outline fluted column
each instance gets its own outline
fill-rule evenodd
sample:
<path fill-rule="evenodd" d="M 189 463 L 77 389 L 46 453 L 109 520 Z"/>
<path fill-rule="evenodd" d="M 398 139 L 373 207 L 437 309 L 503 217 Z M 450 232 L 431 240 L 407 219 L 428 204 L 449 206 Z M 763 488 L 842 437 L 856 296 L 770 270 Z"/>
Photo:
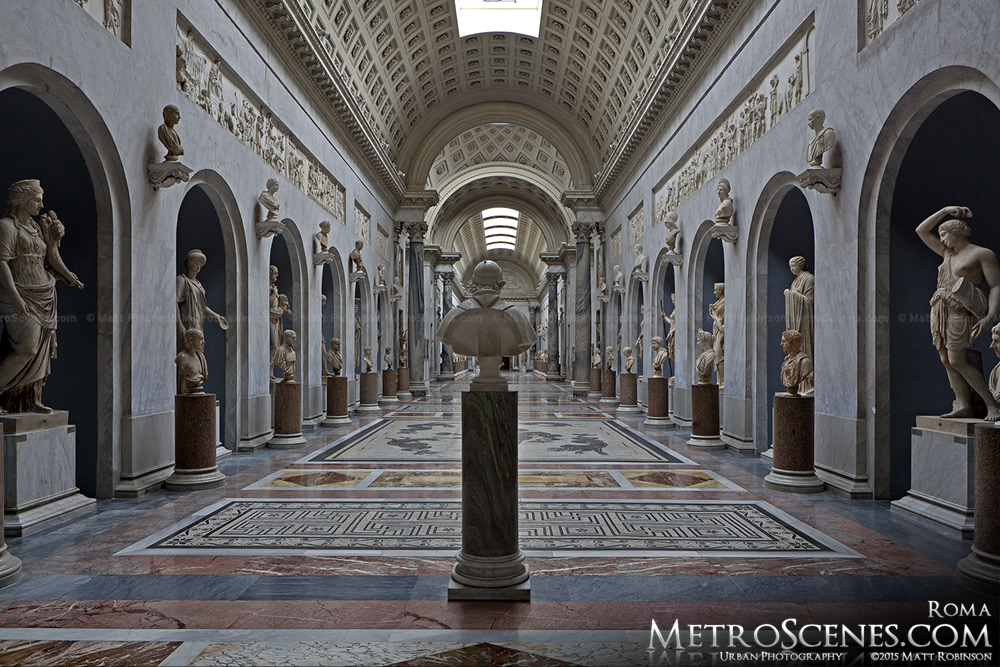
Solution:
<path fill-rule="evenodd" d="M 562 274 L 550 270 L 546 275 L 549 287 L 548 302 L 548 367 L 547 378 L 554 379 L 561 377 L 560 371 L 558 301 L 558 283 Z"/>
<path fill-rule="evenodd" d="M 573 231 L 576 238 L 576 256 L 575 343 L 576 347 L 575 360 L 575 374 L 573 378 L 574 393 L 586 395 L 590 387 L 590 374 L 592 349 L 591 273 L 590 260 L 592 247 L 591 237 L 595 230 L 595 224 L 578 222 L 573 224 Z"/>
<path fill-rule="evenodd" d="M 408 326 L 409 330 L 408 347 L 408 356 L 410 371 L 410 392 L 416 396 L 425 396 L 427 389 L 427 381 L 425 375 L 425 361 L 424 318 L 425 304 L 423 271 L 424 265 L 424 239 L 427 229 L 426 222 L 407 222 L 405 228 L 409 237 L 408 264 L 409 289 L 408 294 Z"/>

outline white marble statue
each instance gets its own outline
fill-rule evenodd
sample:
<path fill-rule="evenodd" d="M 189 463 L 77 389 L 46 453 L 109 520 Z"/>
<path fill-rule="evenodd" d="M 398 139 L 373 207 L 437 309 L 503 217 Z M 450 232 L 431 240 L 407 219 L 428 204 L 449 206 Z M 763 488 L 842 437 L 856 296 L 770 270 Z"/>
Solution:
<path fill-rule="evenodd" d="M 385 365 L 385 370 L 391 370 L 393 365 L 392 347 L 386 347 L 384 356 L 383 360 Z"/>
<path fill-rule="evenodd" d="M 203 386 L 207 379 L 207 363 L 204 353 L 204 336 L 202 331 L 198 329 L 190 329 L 184 332 L 182 349 L 175 357 L 179 381 L 179 393 L 191 395 L 198 394 L 204 394 Z"/>
<path fill-rule="evenodd" d="M 350 254 L 349 257 L 352 267 L 352 271 L 350 277 L 353 282 L 359 280 L 367 275 L 367 270 L 363 263 L 362 252 L 364 245 L 363 241 L 359 240 L 355 242 L 355 247 Z"/>
<path fill-rule="evenodd" d="M 998 421 L 1000 412 L 982 374 L 967 361 L 966 351 L 981 334 L 996 324 L 1000 313 L 1000 263 L 994 251 L 970 243 L 971 227 L 963 219 L 972 218 L 972 211 L 962 206 L 949 206 L 940 210 L 921 222 L 916 231 L 923 242 L 944 259 L 938 269 L 937 288 L 930 302 L 932 339 L 947 373 L 950 385 L 956 396 L 953 410 L 942 416 L 953 418 L 973 417 L 971 392 L 975 391 L 987 405 L 987 421 Z M 979 287 L 985 282 L 988 288 L 988 296 Z M 949 216 L 953 218 L 942 223 Z"/>
<path fill-rule="evenodd" d="M 614 354 L 614 346 L 607 346 L 605 351 L 606 357 L 606 370 L 613 370 Z"/>
<path fill-rule="evenodd" d="M 376 268 L 376 281 L 374 290 L 377 292 L 382 292 L 386 291 L 387 287 L 384 276 L 385 264 L 379 264 Z"/>
<path fill-rule="evenodd" d="M 407 340 L 407 332 L 404 328 L 399 335 L 399 368 L 405 368 L 407 364 L 408 347 Z"/>
<path fill-rule="evenodd" d="M 260 240 L 285 231 L 285 225 L 278 220 L 278 213 L 280 209 L 280 205 L 275 196 L 279 188 L 279 182 L 273 178 L 269 178 L 266 184 L 266 189 L 260 193 L 257 200 L 265 213 L 265 217 L 256 223 L 255 227 L 257 236 Z"/>
<path fill-rule="evenodd" d="M 283 326 L 283 317 L 292 315 L 287 296 L 279 293 L 277 288 L 278 268 L 272 264 L 269 268 L 270 276 L 269 299 L 270 355 L 273 364 L 274 355 L 280 344 Z"/>
<path fill-rule="evenodd" d="M 500 299 L 500 294 L 505 284 L 500 266 L 491 260 L 484 260 L 476 266 L 467 287 L 469 298 L 451 309 L 442 321 L 436 339 L 450 346 L 455 353 L 479 357 L 480 373 L 473 381 L 470 388 L 474 391 L 507 391 L 507 382 L 499 373 L 501 357 L 518 355 L 527 350 L 536 342 L 537 336 L 526 316 L 520 311 Z"/>
<path fill-rule="evenodd" d="M 717 189 L 717 194 L 720 201 L 720 205 L 715 212 L 715 224 L 726 225 L 730 224 L 735 211 L 733 199 L 730 195 L 731 191 L 731 186 L 727 178 L 723 178 L 718 182 Z"/>
<path fill-rule="evenodd" d="M 676 211 L 668 211 L 664 218 L 664 223 L 667 229 L 667 235 L 665 240 L 665 244 L 669 254 L 673 255 L 681 253 L 681 235 L 679 227 L 677 223 L 679 217 Z"/>
<path fill-rule="evenodd" d="M 186 254 L 185 261 L 186 273 L 177 276 L 176 285 L 178 349 L 183 347 L 183 340 L 185 332 L 190 329 L 195 329 L 203 332 L 205 318 L 209 317 L 217 322 L 222 330 L 228 330 L 229 325 L 226 318 L 216 313 L 207 306 L 205 289 L 197 277 L 207 260 L 205 255 L 200 249 L 193 249 Z"/>
<path fill-rule="evenodd" d="M 675 305 L 670 315 L 666 315 L 665 311 L 661 310 L 661 316 L 667 329 L 666 338 L 666 346 L 669 359 L 675 360 L 675 342 L 676 308 L 676 294 L 671 292 L 671 302 Z"/>
<path fill-rule="evenodd" d="M 639 331 L 638 335 L 633 347 L 640 362 L 643 358 L 644 336 L 644 306 L 640 306 Z"/>
<path fill-rule="evenodd" d="M 182 145 L 178 132 L 174 129 L 181 119 L 181 114 L 179 108 L 173 105 L 167 105 L 162 109 L 163 124 L 160 125 L 157 132 L 158 139 L 167 151 L 164 157 L 164 162 L 177 162 L 180 156 L 184 155 L 184 151 Z"/>
<path fill-rule="evenodd" d="M 663 377 L 663 366 L 666 362 L 668 358 L 666 349 L 664 349 L 663 340 L 660 336 L 654 336 L 651 340 L 651 349 L 653 357 L 653 377 Z"/>
<path fill-rule="evenodd" d="M 50 413 L 51 409 L 41 403 L 42 389 L 51 369 L 51 360 L 55 357 L 57 316 L 56 279 L 61 279 L 69 285 L 82 289 L 85 285 L 64 265 L 59 248 L 65 229 L 53 210 L 39 216 L 43 205 L 43 191 L 38 180 L 24 180 L 13 183 L 8 190 L 5 211 L 0 221 L 0 318 L 4 322 L 0 342 L 0 414 L 27 412 Z"/>
<path fill-rule="evenodd" d="M 402 298 L 404 289 L 401 271 L 399 271 L 394 275 L 390 300 L 394 302 L 398 301 Z"/>
<path fill-rule="evenodd" d="M 713 322 L 712 330 L 715 371 L 720 389 L 724 386 L 724 361 L 725 339 L 725 283 L 714 283 L 714 294 L 718 300 L 709 306 L 709 313 Z"/>
<path fill-rule="evenodd" d="M 598 345 L 593 345 L 593 350 L 592 367 L 596 369 L 600 369 L 602 364 L 602 357 Z"/>
<path fill-rule="evenodd" d="M 836 151 L 837 145 L 836 133 L 831 127 L 824 127 L 826 115 L 822 109 L 814 109 L 809 114 L 807 119 L 808 127 L 814 131 L 814 136 L 810 139 L 807 149 L 807 163 L 810 168 L 829 168 L 840 167 L 840 161 Z M 827 157 L 825 166 L 823 156 Z"/>
<path fill-rule="evenodd" d="M 798 331 L 802 337 L 802 351 L 812 359 L 813 356 L 814 322 L 814 276 L 809 270 L 805 259 L 799 255 L 790 259 L 789 268 L 795 277 L 790 287 L 784 290 L 786 329 Z"/>
<path fill-rule="evenodd" d="M 314 264 L 318 266 L 328 264 L 333 261 L 334 257 L 329 250 L 329 235 L 331 231 L 331 223 L 326 220 L 320 222 L 320 231 L 314 235 L 313 248 L 313 258 Z"/>
<path fill-rule="evenodd" d="M 714 338 L 711 332 L 699 329 L 697 336 L 697 343 L 701 352 L 696 361 L 696 373 L 700 384 L 711 384 L 712 373 L 715 362 Z"/>
<path fill-rule="evenodd" d="M 635 263 L 631 273 L 632 276 L 640 280 L 645 280 L 648 276 L 648 257 L 643 251 L 643 247 L 641 244 L 637 244 L 633 247 L 636 254 Z"/>
<path fill-rule="evenodd" d="M 363 357 L 362 360 L 365 365 L 365 373 L 371 373 L 374 365 L 372 357 L 372 347 L 364 347 Z"/>
<path fill-rule="evenodd" d="M 632 368 L 635 362 L 635 359 L 632 354 L 632 347 L 625 347 L 623 350 L 623 355 L 625 360 L 624 364 L 626 373 L 632 373 Z"/>
<path fill-rule="evenodd" d="M 988 384 L 989 390 L 994 399 L 1000 401 L 1000 362 L 993 369 L 990 374 Z M 991 343 L 990 347 L 999 358 L 1000 356 L 1000 324 L 996 324 L 991 331 Z"/>
<path fill-rule="evenodd" d="M 614 276 L 614 282 L 612 288 L 612 291 L 622 293 L 625 291 L 624 278 L 620 265 L 617 264 L 613 266 Z"/>
<path fill-rule="evenodd" d="M 333 376 L 339 376 L 343 367 L 343 361 L 341 353 L 341 342 L 339 338 L 332 338 L 330 345 L 329 350 L 324 352 L 324 357 L 325 363 L 329 365 Z"/>
<path fill-rule="evenodd" d="M 597 296 L 598 300 L 607 301 L 608 297 L 607 292 L 607 285 L 605 277 L 601 275 L 598 276 Z"/>
<path fill-rule="evenodd" d="M 793 396 L 802 395 L 811 395 L 813 391 L 813 366 L 811 358 L 802 350 L 802 337 L 800 333 L 794 330 L 786 330 L 781 336 L 781 346 L 786 355 L 781 367 L 781 382 L 786 388 L 787 392 Z"/>
<path fill-rule="evenodd" d="M 293 330 L 289 329 L 283 332 L 283 341 L 276 351 L 274 361 L 274 365 L 278 366 L 283 372 L 282 382 L 291 382 L 294 376 L 296 360 L 295 343 L 297 338 L 296 334 Z"/>

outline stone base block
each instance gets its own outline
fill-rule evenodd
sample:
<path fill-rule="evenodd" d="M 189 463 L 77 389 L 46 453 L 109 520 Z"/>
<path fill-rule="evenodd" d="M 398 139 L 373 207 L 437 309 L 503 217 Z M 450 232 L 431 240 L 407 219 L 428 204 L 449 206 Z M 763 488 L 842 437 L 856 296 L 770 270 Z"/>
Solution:
<path fill-rule="evenodd" d="M 448 601 L 519 601 L 530 602 L 531 595 L 530 590 L 530 579 L 514 586 L 493 588 L 466 586 L 453 579 L 449 580 Z"/>
<path fill-rule="evenodd" d="M 6 545 L 0 544 L 0 589 L 16 583 L 22 578 L 23 574 L 21 561 L 17 558 L 8 552 Z"/>
<path fill-rule="evenodd" d="M 619 403 L 618 412 L 625 413 L 639 413 L 641 410 L 638 405 L 637 396 L 637 376 L 633 373 L 622 373 L 619 377 L 620 402 Z"/>
<path fill-rule="evenodd" d="M 394 369 L 387 369 L 382 371 L 382 396 L 379 400 L 380 403 L 391 403 L 398 402 L 397 391 L 398 380 L 397 379 L 397 371 Z"/>
<path fill-rule="evenodd" d="M 164 487 L 170 491 L 190 491 L 220 487 L 224 484 L 225 476 L 218 469 L 215 453 L 217 433 L 216 416 L 218 412 L 215 394 L 175 395 L 175 471 L 165 480 Z"/>
<path fill-rule="evenodd" d="M 161 489 L 165 481 L 173 472 L 173 466 L 166 467 L 132 478 L 122 478 L 115 486 L 114 496 L 120 498 L 136 498 Z"/>
<path fill-rule="evenodd" d="M 357 413 L 374 412 L 381 413 L 381 409 L 378 405 L 378 374 L 374 372 L 369 372 L 360 374 L 360 402 L 356 409 Z"/>
<path fill-rule="evenodd" d="M 601 386 L 602 380 L 602 373 L 601 369 L 592 367 L 590 370 L 590 380 L 588 397 L 600 398 L 602 394 L 602 390 Z"/>
<path fill-rule="evenodd" d="M 911 429 L 911 487 L 906 496 L 891 503 L 891 510 L 905 513 L 921 521 L 944 527 L 958 532 L 964 537 L 972 537 L 974 522 L 974 441 L 970 420 L 954 420 L 937 417 L 917 417 L 918 427 Z"/>
<path fill-rule="evenodd" d="M 351 423 L 348 413 L 347 400 L 347 378 L 344 376 L 329 376 L 327 379 L 327 413 L 325 418 L 322 423 L 322 426 L 332 426 Z"/>
<path fill-rule="evenodd" d="M 668 424 L 672 424 L 669 418 L 669 406 L 670 408 L 668 380 L 662 377 L 652 377 L 648 379 L 647 394 L 647 423 L 656 422 L 664 422 Z"/>
<path fill-rule="evenodd" d="M 402 367 L 397 370 L 397 397 L 401 399 L 406 398 L 408 399 L 412 397 L 410 390 L 410 371 L 409 367 Z"/>
<path fill-rule="evenodd" d="M 691 391 L 692 407 L 692 434 L 702 439 L 712 439 L 719 440 L 720 430 L 719 387 L 715 384 L 699 384 L 692 385 Z"/>
<path fill-rule="evenodd" d="M 617 387 L 616 374 L 615 370 L 608 370 L 606 369 L 601 371 L 601 403 L 617 404 L 618 400 L 616 392 Z"/>
<path fill-rule="evenodd" d="M 302 435 L 302 388 L 299 382 L 279 382 L 274 385 L 275 399 L 275 423 L 274 434 L 267 444 L 268 448 L 282 449 L 297 448 L 305 445 L 306 441 Z"/>
<path fill-rule="evenodd" d="M 68 412 L 56 411 L 48 415 L 28 414 L 13 414 L 0 417 L 3 430 L 3 457 L 4 535 L 19 537 L 72 517 L 94 511 L 97 500 L 83 496 L 75 485 L 76 465 L 76 427 L 68 425 Z"/>
<path fill-rule="evenodd" d="M 814 455 L 813 397 L 795 396 L 785 393 L 779 393 L 774 396 L 773 412 L 774 438 L 772 471 L 765 478 L 765 485 L 771 489 L 796 493 L 816 493 L 824 491 L 825 485 L 815 474 Z"/>
<path fill-rule="evenodd" d="M 690 448 L 708 451 L 715 451 L 727 449 L 727 445 L 718 437 L 702 436 L 692 436 L 686 443 Z"/>

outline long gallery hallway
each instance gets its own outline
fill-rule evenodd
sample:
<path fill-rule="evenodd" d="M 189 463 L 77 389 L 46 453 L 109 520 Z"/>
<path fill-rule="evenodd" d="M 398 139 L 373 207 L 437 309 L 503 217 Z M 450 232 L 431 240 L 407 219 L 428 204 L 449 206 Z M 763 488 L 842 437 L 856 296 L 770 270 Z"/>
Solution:
<path fill-rule="evenodd" d="M 968 544 L 890 513 L 886 502 L 844 500 L 828 492 L 805 497 L 766 490 L 760 457 L 692 451 L 683 429 L 647 429 L 634 417 L 617 418 L 594 400 L 574 398 L 566 383 L 545 383 L 538 374 L 506 373 L 519 394 L 521 539 L 531 571 L 531 603 L 447 602 L 448 575 L 460 542 L 460 391 L 468 388 L 468 372 L 449 383 L 432 383 L 429 394 L 341 427 L 314 429 L 305 448 L 237 454 L 220 465 L 227 476 L 225 488 L 184 494 L 156 491 L 137 500 L 102 500 L 97 513 L 9 543 L 25 564 L 21 584 L 0 591 L 0 664 L 68 665 L 87 664 L 594 665 L 675 664 L 663 651 L 648 651 L 651 620 L 666 630 L 673 622 L 759 625 L 794 618 L 800 623 L 904 623 L 927 618 L 927 600 L 996 603 L 959 585 L 953 566 L 968 553 Z"/>

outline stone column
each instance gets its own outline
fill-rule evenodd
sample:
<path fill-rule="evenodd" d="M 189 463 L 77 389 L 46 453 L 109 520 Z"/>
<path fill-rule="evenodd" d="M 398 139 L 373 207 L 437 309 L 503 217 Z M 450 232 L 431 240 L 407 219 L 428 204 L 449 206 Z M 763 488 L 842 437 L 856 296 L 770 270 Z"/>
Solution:
<path fill-rule="evenodd" d="M 275 384 L 275 418 L 274 435 L 267 444 L 267 448 L 280 449 L 297 448 L 305 445 L 306 441 L 302 435 L 301 427 L 302 423 L 302 389 L 300 383 L 291 381 L 287 382 L 282 381 Z"/>
<path fill-rule="evenodd" d="M 577 222 L 572 225 L 576 241 L 575 347 L 575 374 L 573 378 L 574 395 L 586 396 L 591 387 L 590 379 L 593 320 L 591 310 L 591 274 L 590 259 L 592 250 L 591 237 L 595 230 L 594 224 Z"/>
<path fill-rule="evenodd" d="M 438 274 L 442 281 L 442 318 L 446 316 L 451 309 L 452 293 L 452 282 L 455 274 L 448 272 L 443 272 Z M 446 344 L 442 343 L 442 355 L 441 372 L 438 379 L 445 380 L 453 380 L 455 376 L 453 364 L 452 351 L 450 347 Z"/>
<path fill-rule="evenodd" d="M 427 391 L 427 382 L 425 376 L 425 348 L 424 331 L 425 327 L 424 316 L 425 305 L 423 272 L 424 260 L 424 236 L 427 230 L 426 221 L 406 223 L 406 231 L 409 237 L 408 257 L 409 297 L 408 320 L 409 336 L 408 366 L 410 370 L 410 392 L 416 396 L 425 396 Z"/>
<path fill-rule="evenodd" d="M 719 386 L 715 384 L 709 384 L 699 383 L 692 386 L 692 435 L 687 445 L 694 448 L 706 450 L 720 450 L 727 448 L 720 438 Z"/>
<path fill-rule="evenodd" d="M 8 552 L 4 539 L 3 520 L 4 480 L 3 448 L 0 444 L 0 588 L 11 585 L 19 581 L 22 576 L 22 564 L 20 560 Z M 0 443 L 2 443 L 2 425 L 0 425 Z"/>
<path fill-rule="evenodd" d="M 772 471 L 764 478 L 765 486 L 772 489 L 796 493 L 819 493 L 825 489 L 825 484 L 815 475 L 814 460 L 814 398 L 810 396 L 791 395 L 784 392 L 774 394 L 773 411 L 773 456 Z"/>
<path fill-rule="evenodd" d="M 165 480 L 164 488 L 169 491 L 193 491 L 216 488 L 224 485 L 225 475 L 219 471 L 216 458 L 216 440 L 217 436 L 216 415 L 216 394 L 177 394 L 175 398 L 175 464 L 173 473 Z"/>
<path fill-rule="evenodd" d="M 546 379 L 551 381 L 561 379 L 560 366 L 559 340 L 558 297 L 558 284 L 561 273 L 550 271 L 545 274 L 548 282 L 548 365 Z"/>
<path fill-rule="evenodd" d="M 326 417 L 321 425 L 325 427 L 352 423 L 348 415 L 347 392 L 347 377 L 340 375 L 332 375 L 327 377 L 327 410 Z"/>
<path fill-rule="evenodd" d="M 959 561 L 957 567 L 962 583 L 995 596 L 1000 588 L 1000 514 L 997 510 L 1000 493 L 1000 428 L 993 424 L 984 423 L 974 425 L 974 509 L 975 513 L 974 540 L 970 555 Z"/>

